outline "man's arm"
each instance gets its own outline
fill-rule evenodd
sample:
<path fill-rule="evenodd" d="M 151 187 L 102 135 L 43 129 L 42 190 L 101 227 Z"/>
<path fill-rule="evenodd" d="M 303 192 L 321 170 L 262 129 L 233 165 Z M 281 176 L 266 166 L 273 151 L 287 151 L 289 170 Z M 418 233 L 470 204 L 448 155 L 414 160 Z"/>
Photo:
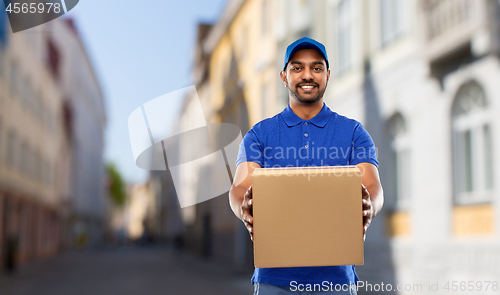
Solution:
<path fill-rule="evenodd" d="M 259 164 L 252 162 L 243 162 L 238 165 L 236 171 L 232 186 L 229 192 L 229 200 L 231 208 L 234 213 L 245 225 L 253 242 L 253 225 L 252 202 L 252 191 L 251 187 L 252 183 L 252 178 L 251 176 L 254 170 L 261 167 Z"/>
<path fill-rule="evenodd" d="M 382 208 L 384 201 L 383 190 L 380 181 L 380 179 L 377 167 L 371 163 L 360 163 L 356 165 L 361 171 L 362 177 L 361 176 L 362 185 L 363 207 L 363 229 L 364 235 L 373 218 L 379 213 Z"/>

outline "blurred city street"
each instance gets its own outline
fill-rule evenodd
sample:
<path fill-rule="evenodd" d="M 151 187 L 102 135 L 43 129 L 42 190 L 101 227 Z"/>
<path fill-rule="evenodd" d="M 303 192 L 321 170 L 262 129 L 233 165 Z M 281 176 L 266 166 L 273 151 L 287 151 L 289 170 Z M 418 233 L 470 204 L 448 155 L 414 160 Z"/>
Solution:
<path fill-rule="evenodd" d="M 500 87 L 500 0 L 241 0 L 141 1 L 141 7 L 125 1 L 27 1 L 13 0 L 0 3 L 0 295 L 129 295 L 252 294 L 251 280 L 254 263 L 254 245 L 241 218 L 243 194 L 253 182 L 248 166 L 265 168 L 358 165 L 370 164 L 376 181 L 361 181 L 368 189 L 380 179 L 382 190 L 370 196 L 380 210 L 371 223 L 363 245 L 364 263 L 354 270 L 365 284 L 393 286 L 392 292 L 364 287 L 364 294 L 414 294 L 423 285 L 418 294 L 499 294 L 500 255 Z M 317 111 L 328 110 L 330 116 L 299 116 L 295 105 L 309 105 L 299 99 L 298 90 L 313 93 Z M 288 47 L 304 37 L 313 38 L 296 50 L 320 49 L 320 57 L 309 64 L 300 61 Z M 303 214 L 292 219 L 305 227 L 330 232 L 337 216 L 336 209 L 328 212 L 333 218 L 316 225 Z M 318 190 L 311 181 L 300 196 L 309 205 L 331 190 Z M 325 123 L 337 125 L 337 120 L 352 123 L 354 130 L 326 132 Z M 273 185 L 273 189 L 256 190 L 256 196 L 269 192 L 289 197 L 284 185 Z M 282 210 L 308 210 L 303 206 L 287 205 Z M 346 218 L 341 218 L 339 235 L 345 233 Z M 304 273 L 293 277 L 316 281 Z M 285 277 L 273 275 L 265 278 L 279 281 Z M 276 249 L 294 250 L 292 243 Z M 65 4 L 59 14 L 55 2 Z M 286 112 L 295 119 L 289 122 L 283 116 Z M 438 284 L 441 290 L 431 289 L 431 282 Z M 329 139 L 342 140 L 342 146 Z"/>
<path fill-rule="evenodd" d="M 47 260 L 29 263 L 25 265 L 12 275 L 0 274 L 0 294 L 5 295 L 56 295 L 60 294 L 85 295 L 113 295 L 162 294 L 183 295 L 196 294 L 239 295 L 252 294 L 251 273 L 236 273 L 226 266 L 206 260 L 201 260 L 193 255 L 182 252 L 177 252 L 167 246 L 127 246 L 123 247 L 105 247 L 68 251 Z"/>

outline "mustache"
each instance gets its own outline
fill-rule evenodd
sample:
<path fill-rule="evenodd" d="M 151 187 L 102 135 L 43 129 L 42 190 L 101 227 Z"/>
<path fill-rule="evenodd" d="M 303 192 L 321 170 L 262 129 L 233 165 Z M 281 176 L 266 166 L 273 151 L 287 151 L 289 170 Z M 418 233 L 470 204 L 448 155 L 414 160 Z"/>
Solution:
<path fill-rule="evenodd" d="M 296 88 L 300 87 L 301 85 L 308 84 L 312 84 L 316 86 L 317 87 L 319 87 L 319 84 L 311 80 L 309 81 L 303 81 L 299 83 L 296 84 Z"/>

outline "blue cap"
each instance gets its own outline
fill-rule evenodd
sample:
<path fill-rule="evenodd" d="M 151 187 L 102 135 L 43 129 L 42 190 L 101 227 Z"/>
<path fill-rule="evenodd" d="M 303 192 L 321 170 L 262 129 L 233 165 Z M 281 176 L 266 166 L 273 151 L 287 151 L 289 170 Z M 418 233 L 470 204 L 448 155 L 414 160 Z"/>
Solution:
<path fill-rule="evenodd" d="M 284 61 L 284 66 L 283 70 L 285 70 L 290 58 L 292 57 L 295 52 L 301 49 L 311 48 L 316 50 L 322 54 L 326 62 L 327 68 L 329 68 L 329 64 L 328 60 L 325 46 L 319 42 L 313 39 L 307 37 L 303 37 L 290 44 L 287 48 Z"/>

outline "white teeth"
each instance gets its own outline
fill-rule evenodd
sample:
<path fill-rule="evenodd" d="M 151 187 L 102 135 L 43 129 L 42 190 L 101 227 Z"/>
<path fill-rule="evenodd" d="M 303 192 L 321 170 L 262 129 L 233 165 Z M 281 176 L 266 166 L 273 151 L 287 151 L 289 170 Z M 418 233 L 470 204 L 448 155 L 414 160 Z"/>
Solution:
<path fill-rule="evenodd" d="M 307 89 L 311 89 L 315 86 L 300 86 L 303 88 Z"/>

